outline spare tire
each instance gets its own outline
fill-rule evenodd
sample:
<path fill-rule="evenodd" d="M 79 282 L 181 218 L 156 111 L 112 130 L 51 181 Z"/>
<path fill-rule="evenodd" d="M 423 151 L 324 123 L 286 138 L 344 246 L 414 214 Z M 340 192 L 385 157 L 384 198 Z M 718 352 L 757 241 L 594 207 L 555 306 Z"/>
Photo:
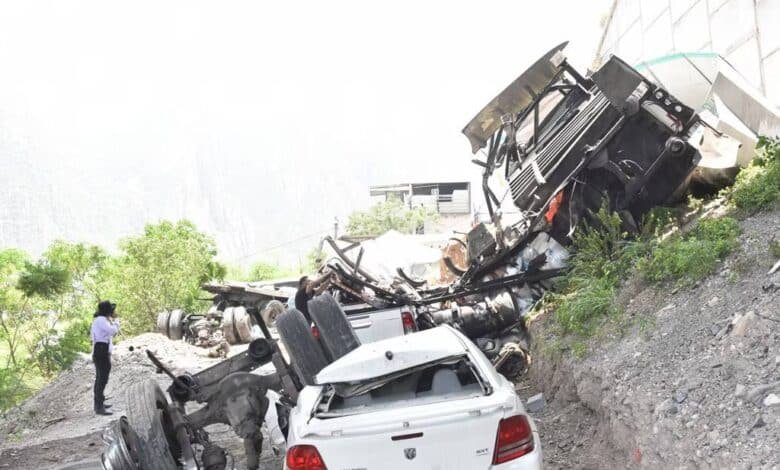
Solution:
<path fill-rule="evenodd" d="M 341 357 L 360 346 L 360 342 L 354 330 L 338 302 L 330 294 L 326 293 L 311 299 L 308 303 L 309 314 L 319 331 L 320 342 L 331 359 L 335 360 Z"/>
<path fill-rule="evenodd" d="M 182 339 L 183 335 L 182 321 L 183 317 L 183 311 L 179 309 L 171 311 L 170 316 L 168 322 L 168 337 L 173 340 L 178 340 Z"/>
<path fill-rule="evenodd" d="M 159 313 L 158 316 L 156 325 L 159 333 L 169 338 L 169 332 L 168 328 L 169 320 L 171 313 L 166 310 Z"/>
<path fill-rule="evenodd" d="M 328 364 L 319 343 L 312 336 L 310 326 L 301 312 L 296 309 L 289 309 L 288 311 L 277 317 L 276 324 L 277 331 L 293 366 L 297 373 L 303 385 L 315 385 L 314 376 Z"/>
<path fill-rule="evenodd" d="M 163 392 L 154 380 L 148 379 L 140 382 L 132 383 L 126 390 L 126 413 L 129 424 L 138 436 L 141 450 L 141 465 L 143 469 L 177 470 L 178 466 L 169 445 L 169 436 L 175 442 L 174 432 L 168 414 L 169 404 Z"/>

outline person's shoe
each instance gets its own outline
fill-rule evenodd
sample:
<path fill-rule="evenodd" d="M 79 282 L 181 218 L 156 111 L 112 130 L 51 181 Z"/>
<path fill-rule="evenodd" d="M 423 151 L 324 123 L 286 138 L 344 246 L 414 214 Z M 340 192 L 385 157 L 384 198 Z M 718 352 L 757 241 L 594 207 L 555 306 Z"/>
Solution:
<path fill-rule="evenodd" d="M 105 406 L 101 408 L 95 410 L 95 413 L 98 415 L 110 415 L 114 414 L 112 412 L 107 410 Z"/>
<path fill-rule="evenodd" d="M 108 409 L 112 407 L 112 405 L 110 404 L 104 404 L 103 408 L 106 409 Z"/>

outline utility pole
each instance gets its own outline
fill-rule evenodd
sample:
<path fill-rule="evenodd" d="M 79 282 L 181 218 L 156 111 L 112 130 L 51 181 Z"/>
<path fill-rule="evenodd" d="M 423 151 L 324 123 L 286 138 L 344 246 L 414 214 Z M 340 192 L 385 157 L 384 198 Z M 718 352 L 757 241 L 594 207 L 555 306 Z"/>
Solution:
<path fill-rule="evenodd" d="M 339 238 L 338 237 L 339 225 L 339 221 L 337 216 L 335 216 L 334 219 L 334 240 Z"/>

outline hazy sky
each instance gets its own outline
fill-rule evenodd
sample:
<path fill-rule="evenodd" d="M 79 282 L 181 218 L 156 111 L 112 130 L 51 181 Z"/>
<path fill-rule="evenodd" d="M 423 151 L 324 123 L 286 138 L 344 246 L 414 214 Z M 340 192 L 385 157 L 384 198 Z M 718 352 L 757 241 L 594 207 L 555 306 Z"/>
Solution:
<path fill-rule="evenodd" d="M 253 187 L 269 214 L 302 224 L 300 233 L 307 233 L 368 202 L 368 184 L 475 179 L 468 141 L 459 131 L 475 113 L 540 55 L 563 40 L 572 40 L 567 50 L 572 62 L 583 69 L 591 62 L 600 34 L 599 22 L 608 10 L 610 0 L 478 1 L 307 2 L 171 1 L 0 1 L 0 128 L 31 161 L 55 163 L 65 172 L 96 166 L 115 176 L 114 185 L 150 174 L 175 178 L 179 169 L 195 161 L 221 167 L 228 184 Z M 273 244 L 282 234 L 253 238 L 252 243 Z M 281 182 L 265 185 L 264 178 L 284 174 Z M 302 203 L 311 207 L 316 217 L 299 210 Z M 334 193 L 333 197 L 312 198 L 317 194 Z M 140 230 L 144 220 L 126 231 Z M 12 156 L 0 154 L 0 163 Z"/>

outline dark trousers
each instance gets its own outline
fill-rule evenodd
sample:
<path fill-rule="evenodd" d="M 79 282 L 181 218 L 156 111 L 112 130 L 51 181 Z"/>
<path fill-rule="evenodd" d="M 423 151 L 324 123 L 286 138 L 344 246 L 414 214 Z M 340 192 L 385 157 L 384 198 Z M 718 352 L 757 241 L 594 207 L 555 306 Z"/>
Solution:
<path fill-rule="evenodd" d="M 111 368 L 110 356 L 108 343 L 97 342 L 94 345 L 92 358 L 96 369 L 96 374 L 94 388 L 94 407 L 96 411 L 104 406 L 104 391 L 108 381 Z"/>

